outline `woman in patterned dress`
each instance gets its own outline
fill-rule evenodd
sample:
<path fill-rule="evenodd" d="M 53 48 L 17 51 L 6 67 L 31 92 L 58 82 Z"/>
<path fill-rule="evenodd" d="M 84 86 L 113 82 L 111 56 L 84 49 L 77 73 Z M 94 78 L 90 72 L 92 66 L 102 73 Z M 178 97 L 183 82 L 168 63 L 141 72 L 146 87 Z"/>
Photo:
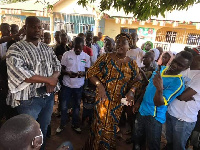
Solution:
<path fill-rule="evenodd" d="M 86 150 L 108 150 L 116 149 L 116 136 L 117 128 L 121 114 L 122 110 L 121 99 L 126 97 L 128 102 L 128 103 L 132 104 L 134 99 L 134 93 L 136 89 L 140 84 L 139 79 L 140 81 L 139 69 L 135 61 L 132 61 L 128 56 L 127 58 L 126 53 L 129 49 L 131 45 L 131 38 L 128 34 L 122 33 L 116 37 L 116 52 L 112 53 L 108 53 L 101 56 L 91 68 L 87 71 L 87 76 L 94 85 L 96 85 L 97 93 L 95 105 L 94 121 L 92 125 L 91 131 L 91 135 L 84 148 Z"/>

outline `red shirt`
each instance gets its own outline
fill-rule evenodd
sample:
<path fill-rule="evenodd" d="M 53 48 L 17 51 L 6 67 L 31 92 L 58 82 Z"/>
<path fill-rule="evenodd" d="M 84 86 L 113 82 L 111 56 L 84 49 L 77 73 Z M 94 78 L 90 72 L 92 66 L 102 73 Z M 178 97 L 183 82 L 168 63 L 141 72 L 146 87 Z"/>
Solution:
<path fill-rule="evenodd" d="M 89 56 L 93 56 L 93 52 L 92 49 L 84 45 L 83 50 L 83 51 L 89 55 Z"/>

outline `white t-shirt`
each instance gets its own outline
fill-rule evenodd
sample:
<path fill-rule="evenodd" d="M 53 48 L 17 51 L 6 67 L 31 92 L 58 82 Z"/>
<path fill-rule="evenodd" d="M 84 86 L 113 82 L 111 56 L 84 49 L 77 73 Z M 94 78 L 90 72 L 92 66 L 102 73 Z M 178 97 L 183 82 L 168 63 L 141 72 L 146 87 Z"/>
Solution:
<path fill-rule="evenodd" d="M 84 52 L 82 51 L 80 55 L 76 55 L 73 49 L 64 53 L 61 62 L 61 64 L 66 67 L 65 71 L 72 71 L 76 73 L 79 71 L 85 71 L 85 68 L 89 68 L 91 64 L 90 63 L 90 56 Z M 68 75 L 64 75 L 63 80 L 63 84 L 68 87 L 73 88 L 79 88 L 84 85 L 84 81 L 85 77 L 77 78 L 79 77 L 74 78 L 70 78 Z"/>
<path fill-rule="evenodd" d="M 6 56 L 7 48 L 7 42 L 3 43 L 1 43 L 0 46 L 0 57 L 2 58 Z"/>
<path fill-rule="evenodd" d="M 129 51 L 127 51 L 126 55 L 129 57 L 133 60 L 135 60 L 138 66 L 138 67 L 142 67 L 142 59 L 145 54 L 145 53 L 142 49 L 138 48 L 134 49 L 130 49 Z"/>
<path fill-rule="evenodd" d="M 100 56 L 101 56 L 106 53 L 104 47 L 102 47 L 100 51 Z"/>
<path fill-rule="evenodd" d="M 93 52 L 93 56 L 91 56 L 91 62 L 92 66 L 96 61 L 98 56 L 98 49 L 93 45 L 91 45 L 91 48 Z"/>
<path fill-rule="evenodd" d="M 190 87 L 191 88 L 197 92 L 194 96 L 193 96 L 195 100 L 192 100 L 187 102 L 181 101 L 177 99 L 176 99 L 169 105 L 168 109 L 168 113 L 173 116 L 179 119 L 180 120 L 188 122 L 196 122 L 197 120 L 198 111 L 200 110 L 200 70 L 191 70 L 189 69 L 185 71 L 182 74 L 185 82 L 186 88 Z"/>

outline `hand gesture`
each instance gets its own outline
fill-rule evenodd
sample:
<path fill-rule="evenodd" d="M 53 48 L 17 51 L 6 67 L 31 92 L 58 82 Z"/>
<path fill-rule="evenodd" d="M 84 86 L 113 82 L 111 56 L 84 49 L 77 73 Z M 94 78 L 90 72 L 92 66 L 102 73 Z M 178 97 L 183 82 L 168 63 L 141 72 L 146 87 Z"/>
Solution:
<path fill-rule="evenodd" d="M 48 84 L 46 84 L 46 92 L 49 93 L 53 93 L 55 88 L 55 86 L 52 86 Z"/>
<path fill-rule="evenodd" d="M 79 74 L 71 71 L 69 71 L 68 74 L 70 78 L 76 78 L 78 75 Z"/>
<path fill-rule="evenodd" d="M 69 146 L 67 146 L 63 145 L 63 146 L 57 149 L 58 150 L 69 150 Z"/>
<path fill-rule="evenodd" d="M 79 71 L 78 73 L 78 77 L 82 77 L 85 76 L 85 72 L 83 71 Z"/>
<path fill-rule="evenodd" d="M 48 77 L 48 85 L 56 87 L 55 86 L 57 85 L 58 79 L 54 77 L 50 76 L 52 77 Z"/>
<path fill-rule="evenodd" d="M 104 101 L 108 99 L 106 93 L 104 86 L 101 84 L 97 86 L 98 95 L 97 95 L 99 99 L 102 99 L 100 100 Z"/>
<path fill-rule="evenodd" d="M 153 83 L 156 88 L 160 90 L 163 90 L 163 80 L 161 76 L 159 71 L 156 71 L 156 74 L 153 79 Z"/>
<path fill-rule="evenodd" d="M 127 100 L 129 105 L 131 106 L 134 105 L 134 95 L 133 91 L 130 90 L 126 95 Z"/>
<path fill-rule="evenodd" d="M 138 111 L 140 107 L 140 103 L 136 102 L 134 106 L 133 107 L 133 114 L 136 114 Z"/>

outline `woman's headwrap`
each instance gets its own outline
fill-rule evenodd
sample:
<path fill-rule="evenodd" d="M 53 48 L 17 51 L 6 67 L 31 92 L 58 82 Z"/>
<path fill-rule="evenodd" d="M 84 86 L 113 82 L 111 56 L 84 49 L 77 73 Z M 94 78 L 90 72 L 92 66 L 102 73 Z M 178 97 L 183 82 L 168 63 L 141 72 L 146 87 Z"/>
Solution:
<path fill-rule="evenodd" d="M 189 52 L 194 56 L 199 55 L 200 53 L 200 46 L 194 48 L 186 47 L 183 49 L 188 52 Z"/>
<path fill-rule="evenodd" d="M 197 53 L 198 56 L 200 53 L 200 46 L 196 47 L 192 49 Z"/>
<path fill-rule="evenodd" d="M 126 33 L 120 33 L 122 34 L 118 34 L 115 39 L 115 42 L 118 38 L 119 39 L 122 37 L 126 38 L 129 44 L 129 47 L 133 46 L 132 45 L 132 39 L 130 34 Z"/>
<path fill-rule="evenodd" d="M 111 38 L 107 36 L 108 37 L 105 37 L 104 41 L 110 41 L 113 46 L 115 46 L 115 41 Z"/>
<path fill-rule="evenodd" d="M 146 48 L 145 50 L 147 44 L 150 44 L 151 45 L 151 49 L 153 49 L 153 43 L 151 41 L 147 41 L 145 44 L 144 42 L 143 51 L 147 52 Z"/>

